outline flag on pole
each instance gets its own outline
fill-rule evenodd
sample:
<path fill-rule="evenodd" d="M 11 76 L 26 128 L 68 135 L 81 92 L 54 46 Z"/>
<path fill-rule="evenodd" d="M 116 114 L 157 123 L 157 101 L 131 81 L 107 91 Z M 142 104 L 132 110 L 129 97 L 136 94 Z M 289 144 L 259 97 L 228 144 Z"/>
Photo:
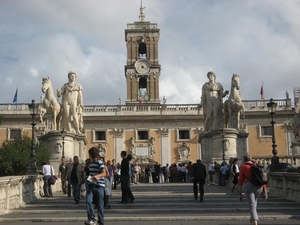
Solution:
<path fill-rule="evenodd" d="M 142 104 L 142 96 L 141 89 L 139 89 L 139 103 Z"/>
<path fill-rule="evenodd" d="M 17 88 L 14 96 L 13 103 L 17 103 L 17 99 L 18 91 L 18 86 Z"/>
<path fill-rule="evenodd" d="M 262 83 L 260 92 L 261 98 L 261 100 L 264 100 L 264 94 L 263 87 L 263 83 Z"/>

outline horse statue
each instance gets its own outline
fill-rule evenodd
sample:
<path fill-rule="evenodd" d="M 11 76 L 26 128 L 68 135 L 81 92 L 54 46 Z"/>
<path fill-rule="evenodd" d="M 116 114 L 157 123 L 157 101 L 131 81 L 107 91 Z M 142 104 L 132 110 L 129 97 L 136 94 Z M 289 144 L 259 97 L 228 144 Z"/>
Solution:
<path fill-rule="evenodd" d="M 52 115 L 52 130 L 59 130 L 60 128 L 60 124 L 62 115 L 61 110 L 61 106 L 60 104 L 55 97 L 53 93 L 53 89 L 51 81 L 49 77 L 45 78 L 42 78 L 42 92 L 45 93 L 45 97 L 43 98 L 40 110 L 40 121 L 42 124 L 43 120 L 43 116 L 47 113 L 51 113 Z"/>
<path fill-rule="evenodd" d="M 240 87 L 240 79 L 239 75 L 235 74 L 233 74 L 231 84 L 231 89 L 230 94 L 228 98 L 229 99 L 224 102 L 224 125 L 225 127 L 239 129 L 239 118 L 244 119 L 244 107 L 241 96 L 239 91 Z"/>

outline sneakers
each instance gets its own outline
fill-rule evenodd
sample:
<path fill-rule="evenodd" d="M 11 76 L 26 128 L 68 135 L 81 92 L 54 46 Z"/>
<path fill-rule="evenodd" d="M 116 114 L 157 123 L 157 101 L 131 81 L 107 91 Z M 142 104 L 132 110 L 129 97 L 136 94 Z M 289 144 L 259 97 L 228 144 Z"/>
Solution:
<path fill-rule="evenodd" d="M 88 221 L 87 221 L 83 224 L 88 225 L 98 225 L 98 222 L 96 221 L 90 220 Z"/>

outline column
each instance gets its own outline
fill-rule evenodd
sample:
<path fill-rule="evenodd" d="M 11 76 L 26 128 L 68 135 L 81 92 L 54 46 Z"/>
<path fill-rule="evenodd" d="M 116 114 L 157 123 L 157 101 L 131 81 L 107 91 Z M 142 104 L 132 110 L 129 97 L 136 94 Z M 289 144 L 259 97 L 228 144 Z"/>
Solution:
<path fill-rule="evenodd" d="M 123 139 L 124 129 L 118 128 L 114 128 L 114 135 L 115 133 L 114 138 L 115 136 L 114 141 L 115 142 L 114 149 L 114 158 L 115 158 L 117 163 L 121 163 L 121 159 L 122 161 L 120 154 L 123 149 L 124 151 L 124 144 L 123 146 L 124 141 Z"/>
<path fill-rule="evenodd" d="M 160 156 L 161 158 L 161 165 L 164 166 L 168 163 L 170 165 L 172 163 L 171 160 L 170 143 L 169 129 L 167 128 L 160 128 L 160 146 L 161 152 Z"/>

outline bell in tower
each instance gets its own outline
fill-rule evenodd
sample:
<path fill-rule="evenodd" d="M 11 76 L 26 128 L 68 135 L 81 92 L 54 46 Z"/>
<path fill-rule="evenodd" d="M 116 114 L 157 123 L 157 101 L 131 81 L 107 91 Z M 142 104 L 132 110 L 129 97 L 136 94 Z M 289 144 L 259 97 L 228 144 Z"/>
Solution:
<path fill-rule="evenodd" d="M 125 38 L 127 49 L 127 62 L 125 66 L 125 74 L 127 85 L 127 93 L 126 104 L 160 104 L 159 93 L 159 82 L 161 67 L 159 64 L 158 55 L 158 44 L 160 32 L 156 23 L 151 23 L 145 20 L 144 9 L 146 8 L 141 5 L 140 10 L 140 16 L 139 14 L 140 21 L 128 24 L 125 30 Z"/>

